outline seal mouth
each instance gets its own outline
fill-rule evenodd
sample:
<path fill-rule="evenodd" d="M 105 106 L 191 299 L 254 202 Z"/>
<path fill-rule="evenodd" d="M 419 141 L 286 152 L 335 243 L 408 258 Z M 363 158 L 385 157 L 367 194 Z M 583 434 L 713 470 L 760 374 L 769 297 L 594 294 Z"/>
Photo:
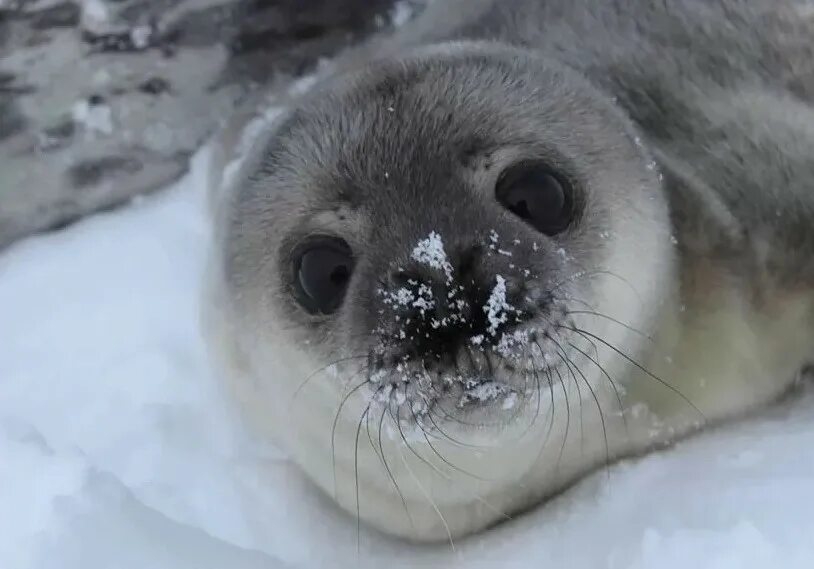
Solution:
<path fill-rule="evenodd" d="M 492 405 L 502 400 L 502 409 L 507 410 L 512 408 L 517 404 L 518 393 L 517 389 L 505 383 L 492 380 L 486 380 L 465 389 L 456 406 L 460 409 Z"/>
<path fill-rule="evenodd" d="M 454 424 L 477 429 L 506 426 L 519 417 L 528 406 L 539 400 L 539 392 L 551 383 L 554 366 L 548 363 L 539 343 L 535 342 L 511 360 L 490 349 L 481 351 L 463 348 L 454 361 L 446 361 L 439 369 L 436 360 L 431 371 L 427 369 L 427 363 L 420 359 L 410 361 L 406 358 L 394 366 L 384 366 L 370 376 L 368 383 L 368 402 L 390 413 L 394 420 L 435 430 L 441 424 Z"/>

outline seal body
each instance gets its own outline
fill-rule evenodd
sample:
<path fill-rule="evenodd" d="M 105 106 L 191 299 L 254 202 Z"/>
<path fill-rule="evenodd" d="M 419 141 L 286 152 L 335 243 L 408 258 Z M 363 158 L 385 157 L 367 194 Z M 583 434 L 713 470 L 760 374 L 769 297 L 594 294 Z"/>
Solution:
<path fill-rule="evenodd" d="M 241 168 L 214 199 L 217 233 L 207 285 L 205 335 L 244 417 L 256 432 L 286 450 L 314 482 L 354 516 L 385 532 L 421 541 L 453 540 L 526 510 L 604 464 L 661 446 L 711 424 L 736 417 L 775 399 L 787 390 L 814 350 L 814 144 L 812 12 L 808 1 L 727 1 L 438 0 L 398 33 L 349 53 L 307 93 L 289 104 L 253 144 Z"/>

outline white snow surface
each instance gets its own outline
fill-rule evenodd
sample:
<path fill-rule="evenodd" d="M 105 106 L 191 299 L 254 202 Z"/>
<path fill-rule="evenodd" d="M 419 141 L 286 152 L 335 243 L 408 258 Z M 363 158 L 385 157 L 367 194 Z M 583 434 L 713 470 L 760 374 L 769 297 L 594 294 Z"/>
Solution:
<path fill-rule="evenodd" d="M 625 462 L 588 478 L 546 506 L 451 548 L 406 545 L 363 530 L 357 552 L 356 523 L 326 501 L 282 454 L 252 439 L 241 427 L 211 373 L 198 329 L 201 276 L 210 234 L 204 208 L 203 153 L 196 158 L 192 173 L 174 187 L 118 211 L 96 215 L 59 232 L 25 240 L 0 254 L 0 569 L 138 569 L 322 567 L 611 568 L 814 568 L 814 390 L 807 388 L 795 398 L 747 420 L 684 442 L 672 449 Z"/>

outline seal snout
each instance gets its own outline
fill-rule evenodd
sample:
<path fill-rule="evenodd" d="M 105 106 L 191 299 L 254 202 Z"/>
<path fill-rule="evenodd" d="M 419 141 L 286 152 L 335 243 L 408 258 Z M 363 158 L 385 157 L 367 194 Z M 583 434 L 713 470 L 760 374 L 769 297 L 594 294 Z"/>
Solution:
<path fill-rule="evenodd" d="M 451 399 L 457 408 L 488 405 L 496 401 L 515 400 L 524 387 L 525 370 L 544 365 L 535 327 L 539 316 L 550 308 L 529 290 L 529 280 L 535 280 L 530 270 L 515 266 L 524 258 L 515 241 L 516 256 L 488 241 L 447 248 L 438 232 L 432 232 L 414 247 L 408 260 L 394 262 L 388 266 L 374 305 L 378 316 L 375 377 L 377 387 L 386 382 L 407 401 L 422 401 L 421 408 L 428 408 L 439 399 Z"/>
<path fill-rule="evenodd" d="M 488 258 L 488 248 L 476 243 L 447 254 L 440 236 L 434 232 L 426 239 L 421 241 L 414 250 L 409 262 L 390 266 L 386 280 L 388 288 L 379 290 L 381 322 L 380 330 L 390 336 L 403 352 L 421 359 L 438 361 L 452 357 L 464 346 L 486 347 L 497 344 L 501 335 L 528 321 L 531 312 L 524 297 L 525 282 L 509 271 L 500 271 L 501 265 Z"/>

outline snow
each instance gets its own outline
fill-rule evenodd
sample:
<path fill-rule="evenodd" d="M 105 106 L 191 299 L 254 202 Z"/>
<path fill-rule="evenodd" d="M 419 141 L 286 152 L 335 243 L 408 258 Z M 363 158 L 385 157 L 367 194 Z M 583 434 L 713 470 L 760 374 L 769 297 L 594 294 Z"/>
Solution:
<path fill-rule="evenodd" d="M 86 100 L 76 102 L 72 109 L 72 117 L 75 122 L 83 124 L 89 136 L 93 137 L 98 133 L 104 135 L 108 135 L 112 134 L 114 129 L 111 109 L 108 105 L 101 103 L 92 104 Z"/>
<path fill-rule="evenodd" d="M 426 238 L 419 241 L 412 251 L 411 257 L 419 263 L 444 272 L 449 283 L 452 279 L 452 267 L 447 257 L 442 238 L 437 232 L 433 231 Z"/>
<path fill-rule="evenodd" d="M 82 19 L 82 27 L 87 30 L 96 31 L 100 31 L 109 24 L 110 16 L 109 11 L 103 0 L 82 0 L 81 4 L 82 12 L 81 21 Z"/>
<path fill-rule="evenodd" d="M 489 324 L 487 330 L 493 337 L 497 332 L 498 327 L 507 321 L 507 312 L 512 311 L 513 307 L 507 302 L 506 295 L 506 282 L 504 276 L 496 275 L 496 283 L 483 309 L 487 316 Z"/>
<path fill-rule="evenodd" d="M 541 509 L 472 539 L 450 546 L 420 547 L 396 542 L 363 530 L 358 553 L 355 522 L 320 496 L 281 453 L 251 438 L 236 419 L 209 368 L 198 330 L 200 280 L 209 237 L 202 184 L 206 152 L 197 156 L 192 173 L 168 191 L 137 202 L 121 210 L 97 215 L 53 234 L 27 239 L 0 255 L 0 568 L 15 569 L 360 567 L 555 568 L 808 568 L 814 565 L 814 392 L 808 387 L 800 395 L 753 418 L 593 475 Z"/>

